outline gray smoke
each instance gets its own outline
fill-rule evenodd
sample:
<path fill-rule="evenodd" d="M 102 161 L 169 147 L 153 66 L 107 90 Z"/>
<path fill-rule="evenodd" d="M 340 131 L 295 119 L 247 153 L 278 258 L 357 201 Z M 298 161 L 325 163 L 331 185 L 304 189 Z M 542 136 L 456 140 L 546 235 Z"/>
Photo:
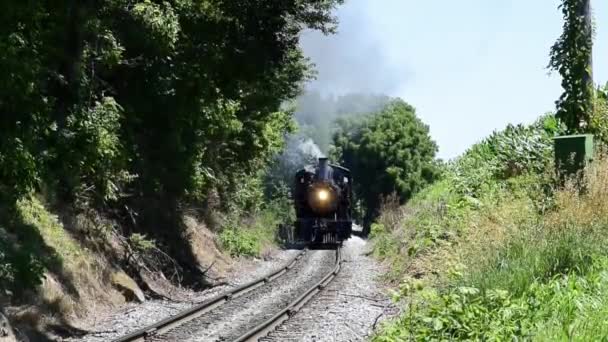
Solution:
<path fill-rule="evenodd" d="M 317 159 L 325 156 L 317 144 L 310 138 L 307 138 L 303 140 L 296 140 L 297 145 L 297 149 L 301 155 L 305 156 L 303 160 Z"/>
<path fill-rule="evenodd" d="M 327 153 L 332 141 L 332 136 L 336 127 L 336 120 L 343 118 L 360 116 L 379 111 L 384 106 L 392 99 L 387 96 L 362 93 L 351 93 L 339 96 L 323 95 L 318 91 L 312 90 L 305 93 L 297 99 L 297 108 L 295 116 L 299 126 L 299 131 L 297 134 L 301 140 L 310 139 L 317 145 L 322 152 Z"/>
<path fill-rule="evenodd" d="M 293 187 L 293 180 L 297 171 L 307 165 L 314 165 L 319 157 L 325 156 L 312 139 L 298 134 L 287 137 L 286 146 L 285 150 L 273 160 L 267 173 L 266 178 L 267 193 L 271 194 L 275 191 L 277 186 L 285 185 L 289 187 Z"/>
<path fill-rule="evenodd" d="M 308 89 L 317 90 L 324 94 L 371 93 L 393 94 L 403 82 L 411 73 L 402 60 L 393 59 L 385 47 L 387 39 L 391 39 L 398 36 L 384 32 L 372 20 L 373 15 L 370 9 L 377 1 L 361 0 L 348 0 L 336 10 L 336 15 L 339 20 L 337 34 L 326 36 L 317 31 L 305 31 L 300 40 L 300 44 L 305 54 L 315 65 L 317 72 L 317 79 L 308 85 Z"/>
<path fill-rule="evenodd" d="M 379 29 L 377 23 L 373 22 L 373 13 L 369 13 L 373 2 L 366 0 L 348 0 L 334 12 L 338 19 L 337 34 L 325 35 L 317 31 L 305 31 L 301 37 L 300 44 L 305 54 L 314 65 L 317 78 L 306 85 L 306 92 L 297 99 L 296 119 L 300 127 L 300 135 L 311 138 L 323 152 L 328 153 L 337 119 L 362 115 L 378 111 L 392 99 L 382 94 L 394 94 L 410 73 L 401 61 L 395 62 L 385 49 L 387 34 Z"/>
<path fill-rule="evenodd" d="M 392 99 L 384 94 L 392 94 L 409 73 L 402 63 L 394 63 L 381 47 L 383 36 L 380 32 L 373 31 L 367 6 L 372 2 L 365 0 L 348 0 L 336 12 L 339 21 L 337 34 L 326 36 L 316 31 L 304 32 L 300 40 L 301 48 L 314 65 L 317 78 L 305 86 L 306 91 L 297 99 L 295 116 L 300 131 L 287 138 L 285 151 L 276 158 L 271 167 L 272 178 L 290 185 L 296 171 L 306 165 L 315 163 L 317 158 L 328 155 L 336 125 L 336 119 L 359 116 L 378 111 Z"/>

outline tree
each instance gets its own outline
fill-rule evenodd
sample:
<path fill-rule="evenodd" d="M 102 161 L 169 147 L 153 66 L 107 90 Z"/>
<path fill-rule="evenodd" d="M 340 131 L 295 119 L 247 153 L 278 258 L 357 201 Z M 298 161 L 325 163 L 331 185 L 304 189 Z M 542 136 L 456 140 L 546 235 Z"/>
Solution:
<path fill-rule="evenodd" d="M 378 213 L 381 197 L 395 193 L 403 204 L 416 192 L 436 178 L 437 170 L 434 158 L 438 148 L 436 144 L 429 136 L 429 128 L 415 114 L 415 109 L 398 98 L 375 114 L 357 119 L 340 120 L 340 128 L 333 138 L 334 145 L 332 155 L 353 173 L 355 193 L 365 209 L 364 224 L 368 225 Z"/>
<path fill-rule="evenodd" d="M 84 193 L 95 201 L 109 203 L 125 192 L 177 201 L 201 200 L 212 187 L 233 187 L 239 178 L 258 170 L 282 148 L 284 135 L 293 130 L 292 112 L 280 109 L 282 103 L 299 95 L 303 82 L 311 77 L 311 67 L 298 46 L 299 33 L 308 27 L 330 33 L 335 30 L 336 21 L 331 12 L 343 0 L 231 1 L 202 0 L 144 1 L 107 0 L 78 2 L 11 1 L 1 4 L 0 46 L 4 52 L 0 58 L 0 115 L 0 192 L 12 200 L 44 183 L 70 201 Z"/>
<path fill-rule="evenodd" d="M 331 11 L 344 0 L 102 0 L 30 1 L 7 0 L 0 2 L 0 193 L 0 207 L 13 204 L 22 196 L 44 189 L 44 194 L 63 205 L 101 209 L 125 221 L 125 230 L 144 230 L 165 246 L 181 262 L 187 250 L 181 242 L 187 240 L 180 233 L 179 209 L 185 206 L 204 207 L 211 193 L 219 193 L 223 204 L 236 200 L 250 206 L 247 191 L 232 196 L 245 186 L 258 187 L 253 179 L 284 146 L 284 136 L 294 130 L 293 112 L 281 109 L 281 104 L 296 97 L 301 91 L 303 83 L 312 76 L 311 66 L 299 47 L 299 36 L 303 29 L 316 29 L 328 34 L 334 32 L 337 22 Z"/>
<path fill-rule="evenodd" d="M 551 48 L 549 68 L 558 71 L 562 77 L 562 85 L 564 92 L 556 103 L 557 107 L 556 117 L 566 125 L 568 133 L 581 133 L 587 130 L 593 110 L 594 88 L 592 73 L 592 60 L 593 30 L 590 11 L 590 0 L 564 0 L 560 6 L 564 19 L 563 32 L 561 36 Z"/>

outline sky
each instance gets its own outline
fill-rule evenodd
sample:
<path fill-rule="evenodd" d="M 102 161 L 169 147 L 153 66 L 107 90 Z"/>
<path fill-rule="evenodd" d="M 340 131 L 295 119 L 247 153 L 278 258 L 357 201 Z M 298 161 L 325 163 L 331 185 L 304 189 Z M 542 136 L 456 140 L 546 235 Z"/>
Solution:
<path fill-rule="evenodd" d="M 442 0 L 348 0 L 335 12 L 340 21 L 337 35 L 326 36 L 309 30 L 302 35 L 301 45 L 305 53 L 317 67 L 317 79 L 307 86 L 327 94 L 341 94 L 349 92 L 368 92 L 400 97 L 415 107 L 418 115 L 430 128 L 431 137 L 439 144 L 438 158 L 449 159 L 457 156 L 495 130 L 503 129 L 508 123 L 530 123 L 543 114 L 555 109 L 555 101 L 562 92 L 559 73 L 550 73 L 547 68 L 550 48 L 562 32 L 562 16 L 558 6 L 561 0 L 462 0 L 458 1 Z M 596 83 L 605 84 L 608 80 L 608 0 L 591 0 L 596 23 L 596 36 L 594 48 L 594 75 Z"/>

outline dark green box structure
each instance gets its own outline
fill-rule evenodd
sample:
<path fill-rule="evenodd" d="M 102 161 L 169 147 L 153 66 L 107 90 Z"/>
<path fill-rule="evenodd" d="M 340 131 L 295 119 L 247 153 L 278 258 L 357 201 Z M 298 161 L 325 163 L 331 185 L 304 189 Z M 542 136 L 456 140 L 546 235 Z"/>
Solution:
<path fill-rule="evenodd" d="M 555 162 L 556 168 L 561 177 L 560 178 L 571 176 L 584 169 L 587 164 L 593 160 L 594 151 L 593 134 L 581 134 L 579 135 L 571 135 L 555 137 L 554 140 Z"/>

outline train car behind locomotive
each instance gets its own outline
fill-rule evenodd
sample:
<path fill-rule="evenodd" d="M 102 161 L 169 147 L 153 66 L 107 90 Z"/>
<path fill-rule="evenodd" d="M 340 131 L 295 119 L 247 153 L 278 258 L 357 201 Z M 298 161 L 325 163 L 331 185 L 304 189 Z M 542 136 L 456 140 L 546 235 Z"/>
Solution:
<path fill-rule="evenodd" d="M 294 204 L 296 213 L 295 234 L 297 239 L 316 244 L 340 244 L 351 236 L 352 232 L 352 179 L 350 170 L 337 165 L 329 164 L 328 158 L 319 158 L 317 165 L 309 165 L 296 172 L 295 179 Z"/>

